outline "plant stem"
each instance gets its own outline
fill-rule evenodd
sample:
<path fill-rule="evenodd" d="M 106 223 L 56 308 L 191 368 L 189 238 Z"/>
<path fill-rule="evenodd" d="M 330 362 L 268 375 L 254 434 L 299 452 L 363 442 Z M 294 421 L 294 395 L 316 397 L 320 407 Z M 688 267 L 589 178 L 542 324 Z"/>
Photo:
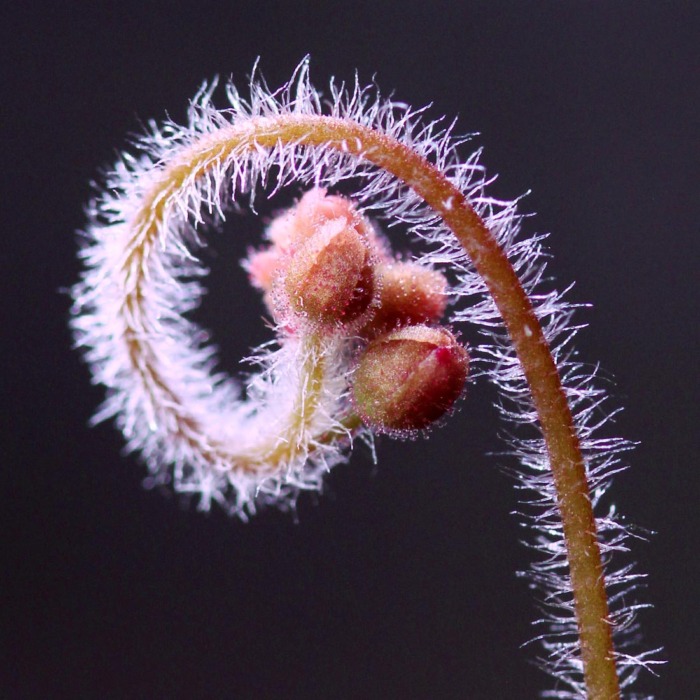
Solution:
<path fill-rule="evenodd" d="M 583 456 L 572 416 L 555 362 L 531 303 L 508 259 L 483 221 L 446 176 L 411 148 L 387 135 L 351 120 L 313 115 L 287 114 L 273 117 L 255 118 L 220 129 L 185 148 L 173 163 L 164 170 L 160 184 L 142 210 L 151 221 L 163 217 L 168 192 L 176 191 L 186 179 L 202 177 L 216 163 L 238 153 L 242 155 L 256 148 L 272 148 L 281 144 L 335 149 L 368 161 L 389 172 L 410 187 L 440 216 L 458 239 L 486 284 L 502 317 L 528 382 L 546 445 L 564 532 L 588 700 L 615 700 L 620 697 L 602 563 Z M 146 220 L 140 222 L 147 237 L 153 229 Z"/>
<path fill-rule="evenodd" d="M 579 440 L 557 368 L 530 301 L 509 261 L 486 226 L 463 196 L 441 172 L 414 151 L 386 135 L 357 124 L 324 117 L 286 117 L 280 120 L 276 137 L 316 145 L 333 146 L 347 150 L 385 169 L 414 189 L 443 219 L 459 240 L 488 287 L 505 323 L 528 382 L 546 444 L 555 485 L 567 549 L 588 700 L 613 700 L 619 697 L 619 687 L 614 658 L 611 629 L 600 551 L 597 541 L 596 527 Z"/>

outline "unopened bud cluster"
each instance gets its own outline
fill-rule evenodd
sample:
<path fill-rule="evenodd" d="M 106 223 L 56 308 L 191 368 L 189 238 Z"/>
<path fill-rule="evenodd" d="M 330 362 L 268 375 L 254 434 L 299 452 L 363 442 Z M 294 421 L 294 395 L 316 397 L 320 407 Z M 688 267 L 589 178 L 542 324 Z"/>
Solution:
<path fill-rule="evenodd" d="M 424 429 L 448 412 L 462 393 L 468 370 L 468 353 L 445 327 L 438 326 L 447 305 L 447 281 L 441 273 L 417 264 L 395 259 L 388 243 L 345 197 L 327 195 L 324 190 L 314 189 L 306 193 L 296 206 L 274 219 L 267 231 L 270 246 L 251 253 L 245 264 L 253 284 L 263 291 L 265 303 L 275 322 L 288 333 L 343 334 L 359 345 L 352 377 L 353 405 L 365 425 L 380 432 L 403 432 Z"/>

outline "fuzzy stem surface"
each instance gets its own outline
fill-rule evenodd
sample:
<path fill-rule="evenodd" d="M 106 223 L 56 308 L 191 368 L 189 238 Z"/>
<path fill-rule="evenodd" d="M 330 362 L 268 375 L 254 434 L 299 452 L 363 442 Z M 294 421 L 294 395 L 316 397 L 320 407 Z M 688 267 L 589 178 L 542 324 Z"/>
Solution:
<path fill-rule="evenodd" d="M 563 524 L 576 611 L 587 692 L 590 700 L 613 700 L 619 697 L 619 685 L 615 665 L 607 598 L 600 552 L 584 462 L 572 416 L 555 362 L 531 303 L 510 263 L 490 232 L 462 194 L 435 167 L 409 148 L 385 135 L 360 125 L 326 117 L 294 117 L 283 119 L 285 135 L 279 132 L 279 138 L 289 137 L 301 143 L 331 146 L 354 153 L 387 170 L 413 188 L 443 219 L 457 237 L 488 286 L 510 335 L 529 385 L 547 447 Z"/>
<path fill-rule="evenodd" d="M 257 149 L 289 144 L 336 149 L 372 163 L 390 173 L 413 189 L 444 221 L 458 239 L 486 284 L 502 317 L 528 382 L 546 445 L 564 531 L 586 688 L 589 700 L 617 700 L 620 696 L 602 562 L 584 460 L 571 412 L 554 359 L 532 305 L 513 268 L 492 234 L 461 192 L 438 169 L 408 146 L 383 133 L 353 121 L 328 116 L 289 114 L 276 117 L 253 118 L 221 129 L 184 148 L 178 157 L 164 169 L 159 183 L 146 198 L 135 228 L 144 238 L 155 237 L 155 221 L 164 218 L 163 203 L 188 180 L 202 178 L 216 161 Z M 145 241 L 134 240 L 134 249 L 138 250 Z"/>

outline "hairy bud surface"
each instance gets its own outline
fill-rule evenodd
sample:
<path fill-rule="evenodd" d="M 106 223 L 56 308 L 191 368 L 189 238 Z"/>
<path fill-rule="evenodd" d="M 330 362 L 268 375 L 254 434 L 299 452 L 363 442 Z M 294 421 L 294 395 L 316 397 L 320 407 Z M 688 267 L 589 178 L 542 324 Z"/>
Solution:
<path fill-rule="evenodd" d="M 374 429 L 387 432 L 419 430 L 426 428 L 450 410 L 463 391 L 468 371 L 468 353 L 446 329 L 420 325 L 408 327 L 382 335 L 369 343 L 362 353 L 354 377 L 353 388 L 356 407 L 364 421 Z"/>

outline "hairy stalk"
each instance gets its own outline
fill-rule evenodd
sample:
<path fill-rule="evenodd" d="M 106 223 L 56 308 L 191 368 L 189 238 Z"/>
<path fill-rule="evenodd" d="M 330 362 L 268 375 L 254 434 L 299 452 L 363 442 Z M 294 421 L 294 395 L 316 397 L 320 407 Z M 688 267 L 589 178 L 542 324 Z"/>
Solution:
<path fill-rule="evenodd" d="M 583 457 L 573 419 L 556 365 L 533 307 L 512 266 L 487 227 L 460 191 L 436 167 L 409 147 L 386 134 L 349 120 L 326 116 L 289 114 L 284 116 L 252 118 L 243 124 L 228 125 L 185 148 L 162 172 L 156 184 L 144 198 L 143 207 L 133 223 L 134 234 L 130 255 L 143 255 L 143 250 L 154 244 L 161 220 L 167 216 L 166 204 L 184 184 L 205 177 L 213 165 L 255 149 L 273 149 L 286 144 L 334 149 L 363 159 L 387 171 L 413 189 L 444 221 L 457 237 L 488 287 L 509 333 L 528 382 L 545 441 L 554 480 L 566 544 L 587 694 L 590 700 L 614 700 L 619 694 L 603 569 Z M 135 343 L 133 364 L 152 374 L 149 381 L 158 386 L 161 382 L 149 366 L 145 351 Z M 139 292 L 139 283 L 136 279 L 130 298 L 137 299 Z M 133 259 L 124 268 L 143 270 L 145 265 L 133 265 Z"/>
<path fill-rule="evenodd" d="M 210 102 L 215 85 L 204 85 L 189 106 L 186 125 L 153 123 L 116 162 L 90 206 L 80 255 L 86 266 L 74 287 L 71 326 L 95 381 L 108 390 L 94 422 L 114 417 L 129 450 L 140 453 L 149 471 L 149 485 L 167 485 L 208 511 L 215 502 L 233 516 L 247 520 L 260 507 L 293 508 L 301 491 L 322 491 L 328 470 L 347 461 L 355 440 L 371 444 L 375 434 L 416 435 L 453 408 L 470 368 L 496 385 L 500 415 L 520 430 L 508 438 L 520 468 L 511 472 L 528 497 L 520 503 L 537 557 L 526 576 L 542 597 L 539 665 L 557 684 L 541 696 L 567 700 L 641 700 L 643 696 L 627 692 L 643 669 L 652 670 L 658 650 L 638 652 L 636 584 L 642 576 L 626 558 L 630 533 L 612 505 L 600 513 L 612 476 L 626 468 L 619 457 L 632 443 L 597 433 L 612 415 L 594 370 L 579 361 L 571 341 L 581 326 L 571 323 L 576 305 L 548 284 L 542 235 L 522 236 L 517 202 L 493 199 L 478 151 L 465 158 L 457 149 L 465 141 L 439 120 L 425 123 L 424 111 L 382 98 L 376 88 L 332 83 L 326 102 L 309 80 L 309 61 L 303 60 L 288 83 L 272 92 L 255 69 L 246 100 L 232 83 L 226 85 L 229 108 L 217 109 Z M 302 197 L 268 222 L 262 247 L 249 250 L 243 264 L 272 321 L 275 339 L 258 348 L 249 360 L 258 370 L 239 380 L 220 373 L 209 335 L 189 317 L 206 291 L 200 281 L 207 272 L 195 254 L 206 244 L 199 235 L 242 201 L 253 209 L 258 191 L 271 197 L 289 186 Z M 428 247 L 411 260 L 395 252 L 378 225 L 405 224 L 409 234 Z M 467 324 L 476 332 L 466 349 L 451 331 L 450 323 Z M 343 196 L 344 182 L 352 186 L 352 197 Z"/>
<path fill-rule="evenodd" d="M 168 424 L 174 438 L 182 441 L 209 461 L 235 465 L 243 471 L 261 472 L 270 464 L 276 465 L 294 460 L 307 441 L 304 436 L 309 430 L 322 393 L 326 366 L 324 339 L 311 333 L 302 340 L 301 354 L 303 358 L 301 377 L 288 419 L 279 436 L 273 441 L 266 435 L 242 451 L 234 452 L 228 447 L 208 439 L 205 444 L 198 436 L 205 434 L 196 418 L 189 414 L 184 403 L 159 370 L 158 354 L 149 341 L 148 330 L 153 328 L 154 322 L 144 310 L 142 301 L 150 254 L 157 237 L 159 218 L 164 212 L 152 204 L 149 212 L 144 208 L 142 217 L 137 217 L 134 227 L 135 233 L 129 246 L 130 251 L 122 266 L 125 284 L 130 290 L 126 295 L 122 310 L 125 340 L 132 368 L 141 378 L 151 406 L 167 406 L 166 413 L 159 418 Z"/>

